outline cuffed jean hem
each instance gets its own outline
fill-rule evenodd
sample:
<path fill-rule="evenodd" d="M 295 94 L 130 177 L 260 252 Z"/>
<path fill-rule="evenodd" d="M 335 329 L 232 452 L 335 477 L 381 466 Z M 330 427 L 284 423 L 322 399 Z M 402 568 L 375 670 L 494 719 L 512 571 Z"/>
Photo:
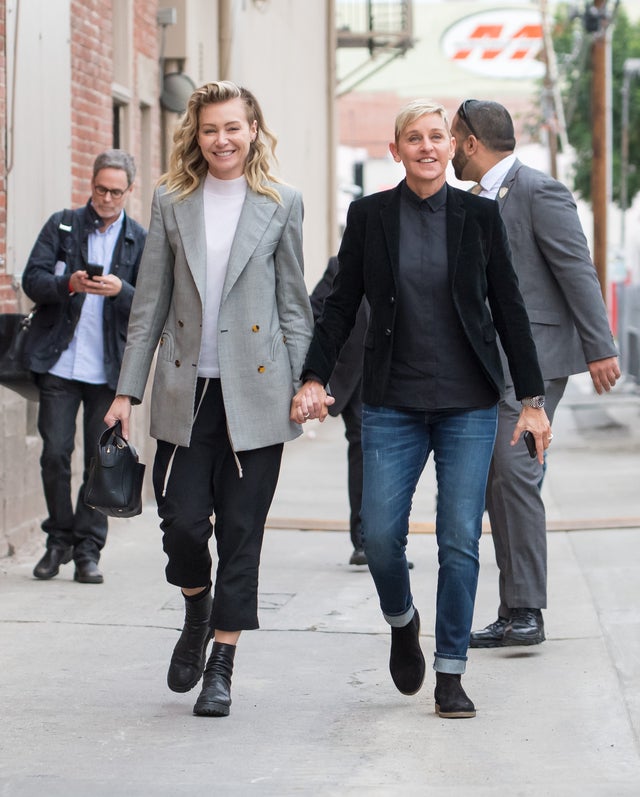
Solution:
<path fill-rule="evenodd" d="M 398 628 L 404 627 L 410 623 L 413 618 L 415 611 L 415 607 L 411 606 L 407 611 L 400 615 L 390 615 L 383 613 L 383 617 L 390 626 Z"/>
<path fill-rule="evenodd" d="M 466 659 L 452 658 L 444 657 L 436 653 L 434 657 L 434 663 L 433 668 L 436 672 L 440 672 L 450 674 L 464 674 L 466 670 Z"/>

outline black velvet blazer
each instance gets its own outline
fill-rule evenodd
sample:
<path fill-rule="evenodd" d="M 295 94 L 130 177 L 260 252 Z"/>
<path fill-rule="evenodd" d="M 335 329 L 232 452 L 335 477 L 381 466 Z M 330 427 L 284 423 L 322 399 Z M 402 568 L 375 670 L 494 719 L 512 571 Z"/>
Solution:
<path fill-rule="evenodd" d="M 504 388 L 504 379 L 497 342 L 497 334 L 506 352 L 517 398 L 544 394 L 544 386 L 528 318 L 512 263 L 506 231 L 496 202 L 447 185 L 447 235 L 449 278 L 453 302 L 465 334 L 498 399 Z M 346 227 L 338 255 L 339 269 L 331 292 L 325 301 L 322 318 L 317 322 L 302 374 L 313 373 L 327 383 L 340 351 L 354 323 L 363 294 L 369 299 L 370 315 L 365 341 L 362 394 L 363 402 L 381 406 L 389 377 L 396 318 L 400 223 L 400 185 L 393 189 L 358 199 L 349 208 Z"/>

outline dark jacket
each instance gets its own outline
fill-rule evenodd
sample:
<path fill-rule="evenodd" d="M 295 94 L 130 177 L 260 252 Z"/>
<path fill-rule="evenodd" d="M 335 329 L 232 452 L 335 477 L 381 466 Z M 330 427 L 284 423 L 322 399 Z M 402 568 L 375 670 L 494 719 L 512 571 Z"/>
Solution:
<path fill-rule="evenodd" d="M 76 270 L 84 270 L 88 261 L 88 235 L 101 225 L 101 220 L 88 202 L 85 207 L 71 211 L 71 233 L 67 235 L 58 227 L 63 221 L 64 210 L 54 213 L 44 225 L 33 247 L 22 278 L 22 285 L 26 294 L 38 307 L 27 344 L 25 365 L 36 373 L 46 373 L 56 362 L 72 340 L 86 294 L 82 293 L 70 295 L 68 289 L 69 275 Z M 140 261 L 147 232 L 136 222 L 125 214 L 122 230 L 115 247 L 110 271 L 122 280 L 122 289 L 118 295 L 104 300 L 103 320 L 104 330 L 104 363 L 108 386 L 115 390 L 125 345 L 128 321 Z M 61 274 L 55 274 L 58 261 L 66 263 Z"/>
<path fill-rule="evenodd" d="M 447 241 L 450 284 L 453 302 L 465 335 L 498 399 L 504 388 L 504 379 L 497 342 L 496 330 L 505 349 L 518 398 L 543 394 L 544 386 L 528 319 L 511 261 L 510 248 L 497 203 L 447 185 Z M 332 291 L 325 301 L 322 317 L 316 325 L 303 372 L 316 374 L 326 385 L 342 347 L 354 323 L 363 294 L 370 304 L 370 317 L 365 340 L 362 395 L 364 403 L 381 406 L 389 378 L 397 309 L 397 288 L 400 229 L 400 191 L 399 187 L 355 200 L 349 208 L 346 227 L 338 255 L 340 266 Z"/>
<path fill-rule="evenodd" d="M 329 380 L 330 393 L 335 399 L 335 403 L 329 407 L 329 413 L 333 416 L 339 415 L 347 405 L 354 400 L 360 401 L 362 374 L 363 348 L 364 340 L 368 319 L 368 306 L 365 299 L 359 309 L 354 327 L 341 351 L 334 369 Z M 338 257 L 330 257 L 326 270 L 310 296 L 311 305 L 315 322 L 321 317 L 325 297 L 330 293 L 333 282 L 338 269 Z"/>

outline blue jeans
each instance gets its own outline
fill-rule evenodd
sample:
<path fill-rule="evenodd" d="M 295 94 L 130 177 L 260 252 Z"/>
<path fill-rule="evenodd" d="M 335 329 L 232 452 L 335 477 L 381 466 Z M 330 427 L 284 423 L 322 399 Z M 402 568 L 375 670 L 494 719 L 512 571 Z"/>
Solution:
<path fill-rule="evenodd" d="M 399 411 L 364 404 L 362 438 L 364 477 L 362 514 L 364 547 L 385 619 L 391 626 L 402 627 L 412 619 L 414 610 L 405 550 L 413 495 L 430 453 L 434 452 L 437 483 L 436 532 L 439 564 L 436 609 L 434 670 L 449 673 L 464 673 L 479 570 L 479 542 L 485 505 L 485 490 L 497 426 L 497 407 L 454 414 Z"/>

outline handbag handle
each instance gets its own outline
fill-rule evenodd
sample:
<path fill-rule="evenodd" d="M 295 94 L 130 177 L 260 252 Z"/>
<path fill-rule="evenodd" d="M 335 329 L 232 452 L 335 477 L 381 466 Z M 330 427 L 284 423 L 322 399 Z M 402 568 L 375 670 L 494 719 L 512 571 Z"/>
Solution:
<path fill-rule="evenodd" d="M 119 419 L 113 426 L 107 428 L 102 434 L 99 441 L 98 448 L 104 463 L 105 455 L 108 459 L 110 452 L 110 444 L 119 449 L 129 448 L 136 461 L 138 461 L 138 454 L 134 446 L 123 437 L 121 423 Z"/>

